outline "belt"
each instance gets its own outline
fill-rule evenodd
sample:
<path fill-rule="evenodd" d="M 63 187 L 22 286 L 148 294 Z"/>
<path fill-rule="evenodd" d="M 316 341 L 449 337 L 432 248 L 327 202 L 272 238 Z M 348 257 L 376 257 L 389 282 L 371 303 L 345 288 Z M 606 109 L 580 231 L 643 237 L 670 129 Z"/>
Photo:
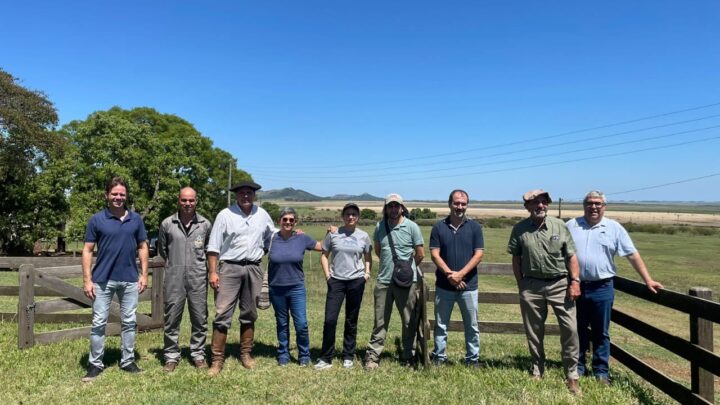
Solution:
<path fill-rule="evenodd" d="M 603 284 L 612 281 L 614 277 L 610 277 L 610 278 L 601 279 L 597 280 L 585 280 L 581 281 L 581 283 L 586 285 L 599 284 Z"/>
<path fill-rule="evenodd" d="M 224 260 L 225 263 L 229 263 L 230 264 L 246 266 L 249 265 L 260 265 L 261 261 L 262 260 L 252 261 L 244 259 L 242 260 L 237 261 L 231 260 Z"/>
<path fill-rule="evenodd" d="M 545 282 L 553 282 L 561 280 L 559 279 L 567 278 L 567 275 L 562 275 L 560 276 L 559 276 L 551 278 L 543 278 L 528 276 L 524 276 L 524 278 L 528 278 L 538 280 Z"/>

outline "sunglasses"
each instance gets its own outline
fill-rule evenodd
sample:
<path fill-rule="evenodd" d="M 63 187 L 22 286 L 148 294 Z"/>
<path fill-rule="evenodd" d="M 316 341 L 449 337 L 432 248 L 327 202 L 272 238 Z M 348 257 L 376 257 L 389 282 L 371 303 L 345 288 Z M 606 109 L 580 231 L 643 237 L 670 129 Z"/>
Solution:
<path fill-rule="evenodd" d="M 281 222 L 283 223 L 287 223 L 292 224 L 296 222 L 295 218 L 281 218 Z"/>

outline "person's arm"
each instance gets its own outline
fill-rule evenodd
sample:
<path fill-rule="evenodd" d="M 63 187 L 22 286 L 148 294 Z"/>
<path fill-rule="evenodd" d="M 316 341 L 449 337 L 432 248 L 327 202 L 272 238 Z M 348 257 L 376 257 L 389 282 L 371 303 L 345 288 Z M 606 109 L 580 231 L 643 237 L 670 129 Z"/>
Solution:
<path fill-rule="evenodd" d="M 323 251 L 321 242 L 319 241 L 315 241 L 315 245 L 313 246 L 311 250 L 319 252 L 321 252 Z"/>
<path fill-rule="evenodd" d="M 513 273 L 517 283 L 519 284 L 520 282 L 523 278 L 522 269 L 522 256 L 514 255 L 513 254 L 512 261 L 512 265 Z"/>
<path fill-rule="evenodd" d="M 219 277 L 217 274 L 218 256 L 218 252 L 207 252 L 208 266 L 208 279 L 209 283 L 213 289 L 218 290 L 220 283 Z"/>
<path fill-rule="evenodd" d="M 380 242 L 376 241 L 375 241 L 373 246 L 374 248 L 375 255 L 378 256 L 379 259 L 381 255 L 381 249 Z"/>
<path fill-rule="evenodd" d="M 568 260 L 568 269 L 570 277 L 568 284 L 568 289 L 567 296 L 572 300 L 576 300 L 581 295 L 579 279 L 579 264 L 576 255 L 571 255 Z"/>
<path fill-rule="evenodd" d="M 424 247 L 421 243 L 421 245 L 416 245 L 414 248 L 414 256 L 415 263 L 418 268 L 420 264 L 423 260 L 425 255 L 424 254 Z"/>
<path fill-rule="evenodd" d="M 326 250 L 323 250 L 320 259 L 321 266 L 325 276 L 326 280 L 329 280 L 330 276 L 330 272 L 329 259 L 330 252 Z"/>
<path fill-rule="evenodd" d="M 459 289 L 459 283 L 463 281 L 461 277 L 459 281 L 453 277 L 453 272 L 442 258 L 440 248 L 433 248 L 431 247 L 430 251 L 431 255 L 431 259 L 436 266 L 441 270 L 451 285 Z"/>
<path fill-rule="evenodd" d="M 664 287 L 661 283 L 654 281 L 650 275 L 643 260 L 638 252 L 636 252 L 626 256 L 631 265 L 644 281 L 648 289 L 653 293 L 657 293 L 657 289 L 663 289 Z"/>
<path fill-rule="evenodd" d="M 138 293 L 140 294 L 145 291 L 148 284 L 148 271 L 149 253 L 149 249 L 147 240 L 141 241 L 138 245 L 138 253 L 140 264 L 141 272 L 138 281 Z"/>
<path fill-rule="evenodd" d="M 448 280 L 452 279 L 458 283 L 462 282 L 464 278 L 472 269 L 476 268 L 481 261 L 484 253 L 484 249 L 476 249 L 473 255 L 468 263 L 460 270 L 456 272 L 451 272 L 448 276 Z"/>
<path fill-rule="evenodd" d="M 167 262 L 167 250 L 166 252 L 167 244 L 167 235 L 165 227 L 162 224 L 159 230 L 156 245 L 156 250 L 159 255 Z"/>
<path fill-rule="evenodd" d="M 92 265 L 93 251 L 96 243 L 90 242 L 85 242 L 82 251 L 82 261 L 83 283 L 83 290 L 86 296 L 92 300 L 95 300 L 95 295 L 94 284 L 92 280 L 92 271 L 91 273 Z"/>
<path fill-rule="evenodd" d="M 364 264 L 365 266 L 364 271 L 364 275 L 365 281 L 368 281 L 370 277 L 371 273 L 372 265 L 372 253 L 369 249 L 368 251 L 364 253 Z"/>

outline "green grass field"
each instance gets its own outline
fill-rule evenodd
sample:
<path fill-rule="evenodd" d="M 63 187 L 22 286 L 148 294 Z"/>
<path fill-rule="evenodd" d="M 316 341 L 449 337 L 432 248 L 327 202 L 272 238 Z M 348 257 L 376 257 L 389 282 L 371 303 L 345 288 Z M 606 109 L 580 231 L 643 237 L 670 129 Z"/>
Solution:
<path fill-rule="evenodd" d="M 84 339 L 37 347 L 21 351 L 17 349 L 17 323 L 0 322 L 0 366 L 4 383 L 0 389 L 1 403 L 210 403 L 231 402 L 286 403 L 504 403 L 557 404 L 572 403 L 649 404 L 674 402 L 616 362 L 611 362 L 614 381 L 611 387 L 603 387 L 587 377 L 581 380 L 582 398 L 573 398 L 564 387 L 557 336 L 546 337 L 549 369 L 543 382 L 530 382 L 526 372 L 529 362 L 525 336 L 481 334 L 481 369 L 471 371 L 460 364 L 465 350 L 462 333 L 451 333 L 448 348 L 453 365 L 424 371 L 413 371 L 400 367 L 398 360 L 399 335 L 398 314 L 394 314 L 380 368 L 373 372 L 365 372 L 358 366 L 349 370 L 342 369 L 336 360 L 332 369 L 320 372 L 294 365 L 284 368 L 277 367 L 274 356 L 276 344 L 274 318 L 271 309 L 260 313 L 254 352 L 259 365 L 255 371 L 245 371 L 237 361 L 239 334 L 236 319 L 228 343 L 226 368 L 219 377 L 212 379 L 183 361 L 174 374 L 162 373 L 162 332 L 138 333 L 136 349 L 139 366 L 145 370 L 141 375 L 127 375 L 118 369 L 119 337 L 107 338 L 106 370 L 96 381 L 86 384 L 80 382 L 87 361 L 88 341 Z M 634 233 L 633 237 L 653 276 L 671 290 L 684 292 L 691 286 L 705 286 L 715 289 L 715 301 L 720 291 L 720 240 L 717 236 L 665 235 Z M 689 364 L 614 324 L 612 331 L 613 341 L 672 377 L 689 386 Z M 307 253 L 305 263 L 312 356 L 317 359 L 321 342 L 325 288 L 318 253 Z M 688 335 L 688 316 L 617 293 L 616 307 L 636 315 L 648 322 L 683 337 Z M 504 251 L 510 229 L 486 229 L 486 262 L 509 262 L 510 258 Z M 361 355 L 369 337 L 372 323 L 372 285 L 371 281 L 366 288 L 359 327 L 358 344 Z M 481 320 L 519 321 L 519 307 L 507 305 L 480 305 Z M 480 282 L 481 291 L 516 291 L 511 277 L 482 276 Z M 0 312 L 16 311 L 17 299 L 0 296 Z M 0 273 L 0 285 L 17 285 L 17 273 Z M 638 280 L 625 259 L 618 259 L 621 275 Z M 182 326 L 181 345 L 188 347 L 189 327 L 187 318 Z M 308 226 L 304 231 L 317 238 L 324 234 L 323 228 Z M 76 325 L 40 325 L 36 331 L 60 329 Z M 716 327 L 715 347 L 720 347 L 720 330 Z M 149 312 L 149 303 L 142 303 L 140 311 Z M 429 238 L 429 228 L 423 227 L 426 243 Z M 342 336 L 342 327 L 338 327 L 338 344 Z"/>

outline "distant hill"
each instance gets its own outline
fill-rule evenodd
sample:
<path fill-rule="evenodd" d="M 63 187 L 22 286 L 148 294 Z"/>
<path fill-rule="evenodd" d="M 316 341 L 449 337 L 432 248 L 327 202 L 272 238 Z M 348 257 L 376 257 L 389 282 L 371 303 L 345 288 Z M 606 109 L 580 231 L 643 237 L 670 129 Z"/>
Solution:
<path fill-rule="evenodd" d="M 330 197 L 321 197 L 302 190 L 291 188 L 284 188 L 282 189 L 276 189 L 265 191 L 258 191 L 258 198 L 266 200 L 304 201 L 338 200 L 347 201 L 381 201 L 384 199 L 367 193 L 359 195 L 337 194 Z"/>

